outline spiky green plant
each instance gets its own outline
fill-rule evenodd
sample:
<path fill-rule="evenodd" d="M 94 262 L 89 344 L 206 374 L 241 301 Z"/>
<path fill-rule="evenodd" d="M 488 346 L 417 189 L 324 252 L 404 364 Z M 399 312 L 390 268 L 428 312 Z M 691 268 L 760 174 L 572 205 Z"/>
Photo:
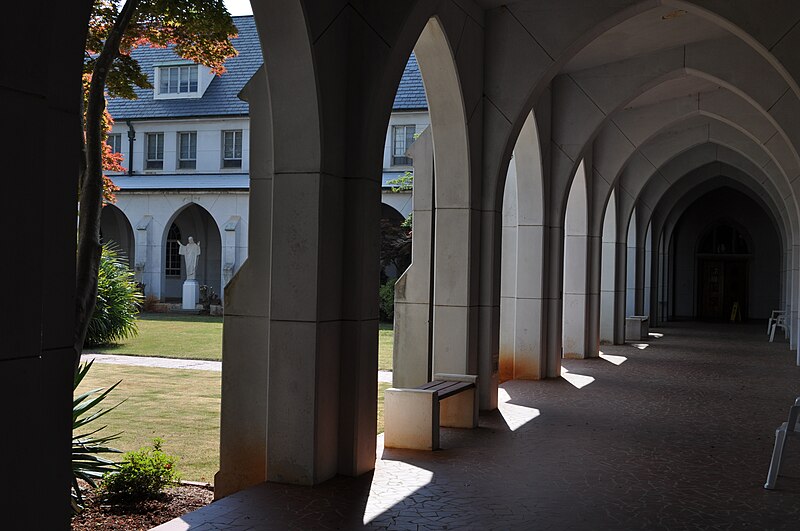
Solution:
<path fill-rule="evenodd" d="M 137 287 L 134 274 L 129 267 L 121 250 L 114 243 L 107 243 L 103 245 L 98 278 L 98 293 L 96 303 L 86 336 L 85 346 L 103 345 L 136 335 L 138 331 L 136 321 L 144 297 Z"/>
<path fill-rule="evenodd" d="M 99 455 L 121 453 L 121 450 L 108 446 L 109 442 L 119 438 L 120 433 L 104 436 L 95 436 L 107 426 L 101 426 L 88 432 L 78 433 L 86 426 L 116 408 L 121 402 L 109 408 L 95 410 L 119 384 L 121 380 L 109 388 L 96 388 L 76 396 L 76 391 L 94 362 L 92 361 L 80 365 L 74 379 L 73 388 L 73 405 L 72 422 L 73 426 L 72 447 L 72 486 L 71 499 L 73 511 L 77 513 L 83 508 L 83 500 L 78 479 L 85 480 L 93 489 L 97 487 L 96 480 L 101 479 L 106 472 L 117 470 L 118 464 Z"/>

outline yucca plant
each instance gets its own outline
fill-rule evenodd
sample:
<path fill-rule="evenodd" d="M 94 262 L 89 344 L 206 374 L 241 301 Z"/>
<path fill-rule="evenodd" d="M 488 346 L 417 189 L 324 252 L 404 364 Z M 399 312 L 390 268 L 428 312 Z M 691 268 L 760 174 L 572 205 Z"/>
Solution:
<path fill-rule="evenodd" d="M 76 396 L 77 389 L 94 362 L 92 361 L 80 365 L 74 379 L 73 390 L 73 407 L 72 422 L 73 426 L 72 447 L 72 488 L 71 499 L 73 511 L 77 513 L 83 509 L 83 499 L 78 480 L 85 480 L 93 489 L 97 487 L 96 480 L 101 479 L 105 473 L 118 470 L 118 464 L 99 455 L 121 453 L 121 450 L 108 446 L 109 442 L 119 438 L 120 433 L 104 436 L 95 435 L 108 426 L 102 426 L 83 433 L 78 432 L 86 426 L 119 406 L 121 402 L 109 408 L 95 410 L 119 384 L 121 380 L 109 388 L 96 388 Z"/>
<path fill-rule="evenodd" d="M 136 319 L 144 299 L 136 283 L 134 273 L 127 264 L 124 254 L 114 243 L 107 243 L 103 245 L 98 276 L 98 293 L 95 307 L 86 336 L 85 345 L 90 346 L 105 345 L 137 334 Z"/>

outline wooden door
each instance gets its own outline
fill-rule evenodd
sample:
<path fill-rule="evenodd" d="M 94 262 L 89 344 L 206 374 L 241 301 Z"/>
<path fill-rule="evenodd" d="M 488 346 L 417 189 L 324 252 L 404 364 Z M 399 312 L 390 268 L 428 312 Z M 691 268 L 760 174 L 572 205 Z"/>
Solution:
<path fill-rule="evenodd" d="M 723 262 L 718 260 L 702 260 L 700 266 L 700 276 L 698 317 L 701 319 L 720 319 L 723 317 L 724 305 L 724 280 L 725 272 Z"/>
<path fill-rule="evenodd" d="M 748 289 L 747 266 L 747 262 L 740 260 L 727 260 L 724 266 L 723 306 L 723 318 L 730 319 L 731 314 L 734 304 L 738 304 L 741 320 L 747 320 L 747 293 Z"/>

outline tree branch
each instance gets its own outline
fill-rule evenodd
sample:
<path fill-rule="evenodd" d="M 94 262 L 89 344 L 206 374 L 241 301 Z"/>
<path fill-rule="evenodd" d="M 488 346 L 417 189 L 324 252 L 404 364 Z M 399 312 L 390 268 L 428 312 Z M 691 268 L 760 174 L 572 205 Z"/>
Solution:
<path fill-rule="evenodd" d="M 93 313 L 97 294 L 97 279 L 102 248 L 100 240 L 100 223 L 103 200 L 103 171 L 102 156 L 103 128 L 102 121 L 105 108 L 105 84 L 112 66 L 119 53 L 119 46 L 140 0 L 126 0 L 96 60 L 89 89 L 85 123 L 86 130 L 85 141 L 86 160 L 80 188 L 79 203 L 79 222 L 76 285 L 76 318 L 74 336 L 75 359 L 74 364 L 77 370 L 89 322 Z"/>

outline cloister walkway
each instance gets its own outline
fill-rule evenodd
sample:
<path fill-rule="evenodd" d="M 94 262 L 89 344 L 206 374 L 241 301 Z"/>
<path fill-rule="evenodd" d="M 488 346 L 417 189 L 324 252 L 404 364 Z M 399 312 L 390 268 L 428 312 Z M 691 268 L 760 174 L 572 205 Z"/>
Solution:
<path fill-rule="evenodd" d="M 441 452 L 396 451 L 379 447 L 375 473 L 355 479 L 339 477 L 313 488 L 266 483 L 226 498 L 156 529 L 352 529 L 362 527 L 396 529 L 739 529 L 795 529 L 800 515 L 800 447 L 789 447 L 777 491 L 763 490 L 776 428 L 785 419 L 791 401 L 800 394 L 800 372 L 786 343 L 769 343 L 761 325 L 740 325 L 683 323 L 656 330 L 650 341 L 635 345 L 602 346 L 603 359 L 564 360 L 565 372 L 563 379 L 542 381 L 513 381 L 502 384 L 500 410 L 482 416 L 477 430 L 442 429 Z"/>

